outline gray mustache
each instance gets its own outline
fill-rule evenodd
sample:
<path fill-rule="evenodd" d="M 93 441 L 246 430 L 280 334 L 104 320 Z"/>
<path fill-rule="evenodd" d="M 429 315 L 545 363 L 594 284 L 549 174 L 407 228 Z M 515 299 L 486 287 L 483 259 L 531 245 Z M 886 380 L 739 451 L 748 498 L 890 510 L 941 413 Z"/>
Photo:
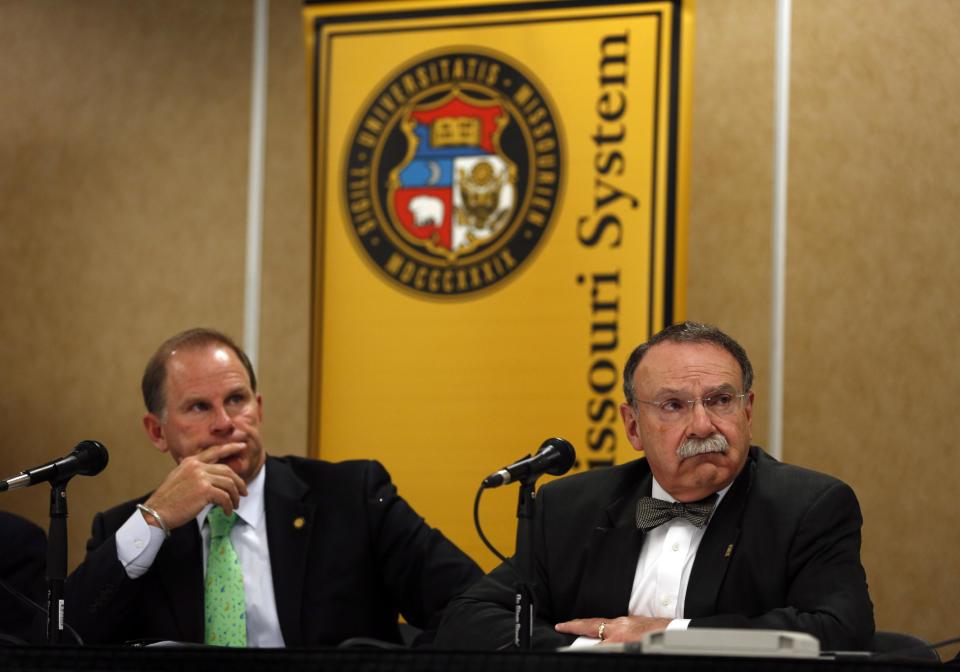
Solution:
<path fill-rule="evenodd" d="M 677 454 L 680 459 L 686 459 L 698 455 L 710 453 L 725 453 L 730 445 L 722 434 L 716 433 L 704 439 L 693 437 L 688 438 L 677 448 Z"/>

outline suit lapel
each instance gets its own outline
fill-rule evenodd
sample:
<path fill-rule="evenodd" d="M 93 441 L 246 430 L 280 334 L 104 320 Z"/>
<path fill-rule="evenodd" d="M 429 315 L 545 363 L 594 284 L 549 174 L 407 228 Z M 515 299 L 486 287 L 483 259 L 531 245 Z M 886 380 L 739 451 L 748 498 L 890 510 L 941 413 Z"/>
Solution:
<path fill-rule="evenodd" d="M 203 607 L 204 588 L 203 583 L 203 560 L 199 528 L 194 521 L 172 531 L 171 536 L 164 544 L 157 558 L 160 580 L 164 590 L 169 598 L 182 641 L 204 642 Z"/>
<path fill-rule="evenodd" d="M 302 608 L 304 582 L 307 570 L 306 563 L 310 535 L 314 522 L 314 508 L 304 501 L 308 489 L 305 483 L 299 479 L 287 463 L 273 458 L 268 458 L 266 466 L 265 501 L 265 511 L 270 558 L 277 612 L 286 646 L 302 645 L 304 641 L 300 617 Z"/>
<path fill-rule="evenodd" d="M 635 508 L 637 499 L 644 494 L 649 495 L 652 488 L 652 478 L 648 470 L 641 480 L 636 491 L 617 499 L 606 509 L 602 523 L 593 530 L 588 544 L 587 563 L 573 613 L 578 616 L 615 617 L 627 614 L 638 560 L 644 539 L 644 533 L 635 526 Z"/>
<path fill-rule="evenodd" d="M 714 614 L 717 597 L 725 575 L 736 549 L 741 526 L 742 516 L 752 482 L 756 465 L 753 449 L 743 469 L 713 515 L 698 549 L 689 580 L 684 607 L 684 618 L 695 618 Z"/>

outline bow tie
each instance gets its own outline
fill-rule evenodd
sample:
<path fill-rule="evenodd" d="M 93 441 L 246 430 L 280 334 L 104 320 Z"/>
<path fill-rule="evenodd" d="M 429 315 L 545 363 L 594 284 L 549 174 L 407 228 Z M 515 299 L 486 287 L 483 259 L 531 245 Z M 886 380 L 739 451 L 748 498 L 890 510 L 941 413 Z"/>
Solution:
<path fill-rule="evenodd" d="M 636 519 L 637 527 L 647 532 L 675 518 L 684 518 L 698 528 L 702 528 L 707 522 L 719 496 L 715 493 L 699 501 L 690 503 L 670 502 L 650 497 L 641 497 L 637 505 Z"/>

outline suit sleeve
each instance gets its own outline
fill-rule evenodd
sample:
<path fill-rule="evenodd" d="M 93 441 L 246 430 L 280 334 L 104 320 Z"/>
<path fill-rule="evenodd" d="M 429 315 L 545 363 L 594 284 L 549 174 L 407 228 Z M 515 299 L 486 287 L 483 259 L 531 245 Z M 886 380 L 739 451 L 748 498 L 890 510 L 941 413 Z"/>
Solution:
<path fill-rule="evenodd" d="M 805 511 L 788 552 L 785 606 L 752 615 L 725 613 L 693 619 L 690 627 L 726 627 L 794 630 L 806 632 L 818 637 L 822 650 L 861 650 L 869 648 L 874 629 L 873 607 L 868 594 L 865 573 L 860 560 L 862 515 L 854 493 L 847 485 L 837 481 L 825 490 Z"/>
<path fill-rule="evenodd" d="M 130 624 L 136 622 L 135 604 L 141 585 L 128 577 L 117 555 L 114 531 L 107 524 L 103 513 L 98 513 L 94 518 L 91 537 L 87 543 L 85 560 L 68 576 L 65 587 L 65 620 L 78 631 L 86 643 L 118 643 L 125 640 Z"/>
<path fill-rule="evenodd" d="M 509 563 L 503 563 L 481 579 L 462 595 L 452 601 L 445 614 L 436 638 L 437 648 L 469 650 L 499 650 L 513 647 L 515 639 L 515 606 L 519 576 L 518 562 L 522 567 L 522 559 L 515 555 Z M 556 632 L 552 626 L 558 619 L 551 598 L 550 577 L 544 563 L 547 553 L 545 514 L 547 498 L 542 489 L 539 494 L 534 531 L 534 561 L 536 576 L 533 580 L 533 599 L 535 607 L 532 642 L 534 649 L 552 650 L 572 643 L 576 637 Z"/>
<path fill-rule="evenodd" d="M 386 470 L 378 462 L 370 462 L 365 475 L 368 513 L 375 551 L 387 591 L 407 622 L 426 631 L 419 644 L 428 643 L 444 609 L 451 599 L 460 594 L 482 575 L 482 571 L 476 563 L 436 529 L 430 527 L 399 495 Z"/>
<path fill-rule="evenodd" d="M 0 560 L 0 577 L 9 587 L 37 603 L 42 603 L 44 599 L 46 557 L 46 535 L 40 527 L 27 520 L 14 515 L 3 513 L 0 518 L 5 550 Z M 27 641 L 43 641 L 42 624 L 35 611 L 12 594 L 0 588 L 0 634 L 14 637 Z M 32 627 L 36 619 L 38 626 Z"/>
<path fill-rule="evenodd" d="M 515 617 L 514 613 L 516 573 L 510 565 L 501 564 L 480 580 L 465 593 L 452 601 L 445 614 L 436 638 L 437 648 L 467 650 L 498 650 L 512 648 L 514 643 Z M 540 650 L 553 650 L 571 643 L 575 638 L 555 631 L 550 618 L 543 608 L 547 596 L 537 586 L 534 590 L 536 610 L 533 634 L 533 648 Z"/>

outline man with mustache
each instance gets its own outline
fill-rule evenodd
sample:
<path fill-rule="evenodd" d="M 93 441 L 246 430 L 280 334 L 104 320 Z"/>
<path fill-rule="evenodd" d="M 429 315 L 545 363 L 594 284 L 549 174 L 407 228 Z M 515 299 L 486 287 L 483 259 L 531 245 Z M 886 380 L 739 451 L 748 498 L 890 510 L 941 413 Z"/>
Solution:
<path fill-rule="evenodd" d="M 70 575 L 66 587 L 66 618 L 88 643 L 118 643 L 141 639 L 258 647 L 336 645 L 349 638 L 360 637 L 399 642 L 398 613 L 413 625 L 430 631 L 446 603 L 482 574 L 476 564 L 424 520 L 399 496 L 385 469 L 377 462 L 362 460 L 333 463 L 296 457 L 268 457 L 259 433 L 264 411 L 252 365 L 244 352 L 226 335 L 207 329 L 192 329 L 170 338 L 159 347 L 145 369 L 141 387 L 147 411 L 142 423 L 155 448 L 171 455 L 177 465 L 150 494 L 96 515 L 85 561 Z"/>
<path fill-rule="evenodd" d="M 852 489 L 832 477 L 780 463 L 750 443 L 753 404 L 752 367 L 741 345 L 713 326 L 690 322 L 666 327 L 630 355 L 624 370 L 625 401 L 619 409 L 629 442 L 646 457 L 619 466 L 582 473 L 546 484 L 537 494 L 533 549 L 535 621 L 533 647 L 551 648 L 578 643 L 635 641 L 651 630 L 704 627 L 774 629 L 808 632 L 818 638 L 824 651 L 867 649 L 874 633 L 873 609 L 860 556 L 862 515 Z M 514 568 L 504 563 L 449 605 L 436 644 L 456 648 L 506 648 L 513 640 Z M 522 558 L 516 558 L 515 567 L 531 566 Z"/>

